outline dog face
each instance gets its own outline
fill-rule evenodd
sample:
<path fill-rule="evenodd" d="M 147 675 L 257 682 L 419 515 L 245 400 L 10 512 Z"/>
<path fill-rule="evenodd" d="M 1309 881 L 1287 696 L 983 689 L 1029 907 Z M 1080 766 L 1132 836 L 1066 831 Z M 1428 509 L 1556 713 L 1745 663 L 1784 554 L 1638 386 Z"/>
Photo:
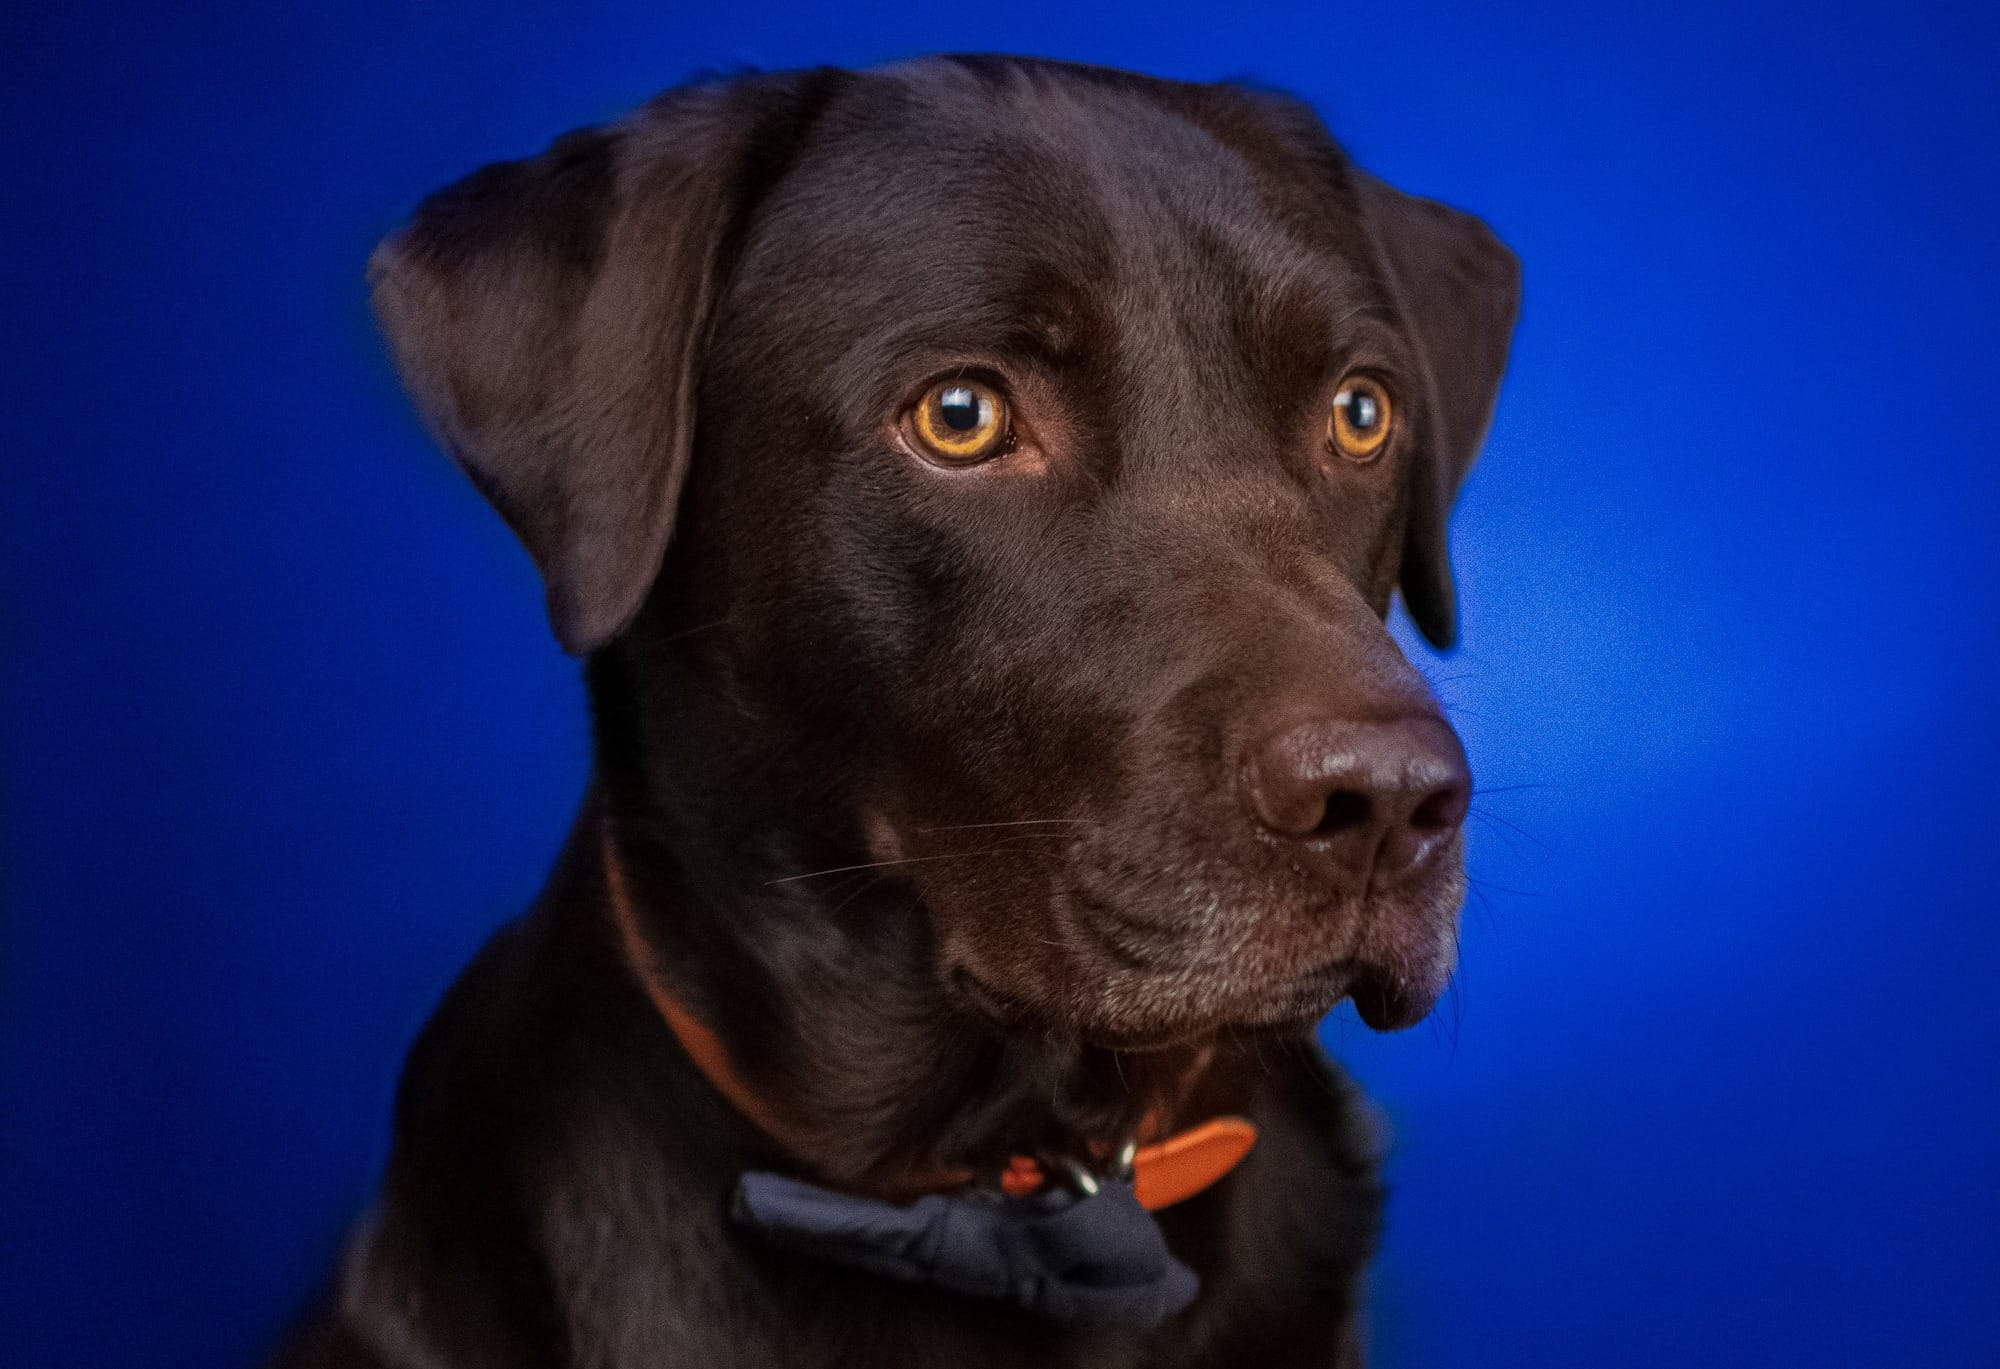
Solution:
<path fill-rule="evenodd" d="M 1428 1012 L 1452 966 L 1468 774 L 1456 737 L 1382 625 L 1396 586 L 1433 642 L 1454 634 L 1444 517 L 1491 412 L 1516 302 L 1513 260 L 1474 219 L 1401 195 L 1349 168 L 1309 111 L 1278 98 L 1043 63 L 946 58 L 871 72 L 755 77 L 670 94 L 614 129 L 571 135 L 538 159 L 490 168 L 432 199 L 374 264 L 377 304 L 420 406 L 542 565 L 557 632 L 571 649 L 598 652 L 597 705 L 648 758 L 646 784 L 709 805 L 709 855 L 750 889 L 837 865 L 877 866 L 915 891 L 935 974 L 961 1001 L 1000 1021 L 1122 1046 L 1156 1045 L 1235 1025 L 1291 1026 L 1351 995 L 1372 1026 L 1404 1026 Z"/>

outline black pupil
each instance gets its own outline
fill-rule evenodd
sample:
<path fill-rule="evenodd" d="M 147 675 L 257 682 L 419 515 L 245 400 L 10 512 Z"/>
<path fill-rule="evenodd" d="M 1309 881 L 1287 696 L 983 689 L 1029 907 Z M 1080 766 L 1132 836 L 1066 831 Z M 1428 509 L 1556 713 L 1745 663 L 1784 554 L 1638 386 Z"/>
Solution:
<path fill-rule="evenodd" d="M 1347 395 L 1347 416 L 1350 425 L 1358 431 L 1365 432 L 1375 427 L 1379 420 L 1378 403 L 1373 395 L 1357 391 Z"/>
<path fill-rule="evenodd" d="M 980 423 L 980 407 L 974 390 L 964 387 L 954 387 L 944 391 L 939 398 L 940 415 L 945 425 L 955 431 L 961 433 L 973 431 Z"/>

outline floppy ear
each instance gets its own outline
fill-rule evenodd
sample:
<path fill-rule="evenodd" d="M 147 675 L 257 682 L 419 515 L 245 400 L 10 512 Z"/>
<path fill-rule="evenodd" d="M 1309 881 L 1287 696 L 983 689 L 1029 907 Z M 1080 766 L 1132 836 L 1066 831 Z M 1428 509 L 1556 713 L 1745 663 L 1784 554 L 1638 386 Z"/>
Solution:
<path fill-rule="evenodd" d="M 660 565 L 689 458 L 700 353 L 733 244 L 754 200 L 781 174 L 804 126 L 825 99 L 838 72 L 746 77 L 669 92 L 616 125 L 566 134 L 537 157 L 487 166 L 423 202 L 410 224 L 377 247 L 369 266 L 373 304 L 409 391 L 441 443 L 517 534 L 541 570 L 554 631 L 566 650 L 584 654 L 614 637 L 639 609 Z"/>
<path fill-rule="evenodd" d="M 1473 463 L 1492 414 L 1519 302 L 1519 268 L 1515 256 L 1477 219 L 1429 200 L 1406 195 L 1363 173 L 1354 172 L 1364 220 L 1424 369 L 1423 417 L 1416 460 L 1411 471 L 1400 581 L 1405 604 L 1426 639 L 1441 649 L 1455 644 L 1457 633 L 1455 595 L 1447 537 L 1448 518 L 1460 484 Z"/>

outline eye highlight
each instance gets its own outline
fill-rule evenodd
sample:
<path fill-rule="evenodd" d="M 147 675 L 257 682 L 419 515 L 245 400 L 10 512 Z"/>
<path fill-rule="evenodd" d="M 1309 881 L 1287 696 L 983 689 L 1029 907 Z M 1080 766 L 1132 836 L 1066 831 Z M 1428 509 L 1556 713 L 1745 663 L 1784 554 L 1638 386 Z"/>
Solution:
<path fill-rule="evenodd" d="M 973 464 L 1003 454 L 1012 444 L 1010 414 L 1005 399 L 991 387 L 974 380 L 956 379 L 932 385 L 906 417 L 906 428 L 922 453 L 940 462 L 955 465 Z"/>
<path fill-rule="evenodd" d="M 1332 401 L 1328 430 L 1328 444 L 1342 456 L 1355 462 L 1365 462 L 1377 455 L 1386 444 L 1393 425 L 1393 405 L 1385 386 L 1371 376 L 1353 375 L 1343 379 Z"/>

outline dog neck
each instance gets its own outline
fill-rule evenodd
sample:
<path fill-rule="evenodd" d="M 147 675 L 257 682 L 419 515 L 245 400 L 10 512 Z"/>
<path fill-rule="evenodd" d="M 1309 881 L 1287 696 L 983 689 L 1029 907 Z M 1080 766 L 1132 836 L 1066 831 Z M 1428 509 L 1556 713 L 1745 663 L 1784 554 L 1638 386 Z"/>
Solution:
<path fill-rule="evenodd" d="M 683 865 L 656 823 L 623 821 L 609 804 L 591 803 L 585 814 L 601 862 L 604 915 L 616 929 L 621 958 L 685 1052 L 733 1109 L 792 1162 L 833 1187 L 899 1200 L 961 1185 L 982 1173 L 1031 1182 L 1018 1157 L 1101 1157 L 1127 1139 L 1160 1143 L 1189 1123 L 1248 1110 L 1252 1091 L 1235 1049 L 1204 1042 L 1144 1053 L 1115 1052 L 1077 1042 L 1003 1034 L 949 1001 L 927 960 L 929 948 L 907 894 L 839 903 L 789 888 L 721 906 L 689 889 Z M 1229 1157 L 1219 1164 L 1197 1160 L 1195 1189 L 1213 1181 L 1248 1147 L 1248 1133 L 1224 1126 L 1225 1135 L 1197 1128 L 1199 1144 Z"/>

